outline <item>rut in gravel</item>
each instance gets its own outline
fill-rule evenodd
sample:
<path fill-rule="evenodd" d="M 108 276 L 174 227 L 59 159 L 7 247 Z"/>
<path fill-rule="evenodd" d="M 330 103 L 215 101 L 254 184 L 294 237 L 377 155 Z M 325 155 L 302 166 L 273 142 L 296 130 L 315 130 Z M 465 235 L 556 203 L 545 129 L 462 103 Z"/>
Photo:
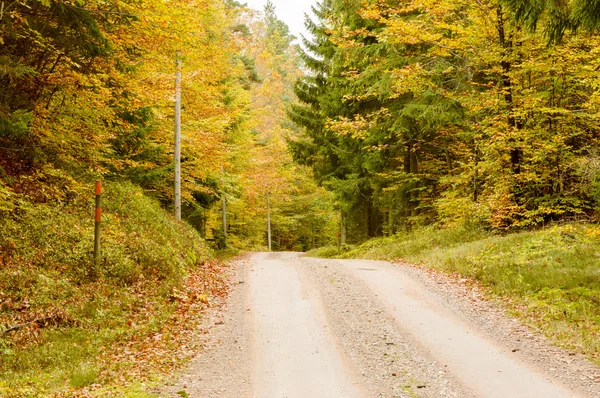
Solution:
<path fill-rule="evenodd" d="M 235 263 L 237 271 L 231 282 L 235 284 L 227 306 L 210 320 L 213 324 L 205 344 L 206 348 L 175 384 L 164 391 L 166 396 L 182 390 L 192 397 L 424 397 L 600 397 L 600 386 L 597 382 L 598 368 L 582 358 L 569 357 L 568 353 L 550 346 L 544 339 L 527 330 L 535 339 L 535 344 L 523 344 L 522 335 L 511 331 L 527 329 L 505 315 L 492 303 L 480 304 L 475 308 L 456 287 L 446 288 L 450 282 L 412 267 L 375 261 L 310 259 L 295 253 L 257 253 Z M 556 365 L 563 370 L 557 375 Z"/>

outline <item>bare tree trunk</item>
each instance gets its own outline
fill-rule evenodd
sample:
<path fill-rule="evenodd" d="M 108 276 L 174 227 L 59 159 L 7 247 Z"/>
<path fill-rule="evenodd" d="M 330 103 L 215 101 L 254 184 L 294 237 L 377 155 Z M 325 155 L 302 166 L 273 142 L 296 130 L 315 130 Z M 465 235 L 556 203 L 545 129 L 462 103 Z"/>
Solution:
<path fill-rule="evenodd" d="M 510 73 L 512 69 L 512 65 L 510 61 L 506 60 L 513 47 L 513 39 L 507 39 L 504 25 L 505 21 L 502 6 L 498 5 L 497 11 L 498 25 L 498 37 L 501 45 L 504 50 L 503 53 L 505 59 L 501 61 L 502 73 L 502 81 L 504 98 L 508 109 L 508 122 L 509 128 L 515 128 L 520 130 L 523 126 L 521 121 L 514 116 L 514 109 L 513 88 Z M 514 145 L 510 150 L 510 156 L 512 168 L 515 174 L 519 174 L 521 170 L 522 152 L 515 142 Z"/>
<path fill-rule="evenodd" d="M 342 211 L 341 214 L 340 236 L 340 241 L 341 245 L 345 245 L 346 244 L 347 234 L 347 220 L 345 212 Z"/>

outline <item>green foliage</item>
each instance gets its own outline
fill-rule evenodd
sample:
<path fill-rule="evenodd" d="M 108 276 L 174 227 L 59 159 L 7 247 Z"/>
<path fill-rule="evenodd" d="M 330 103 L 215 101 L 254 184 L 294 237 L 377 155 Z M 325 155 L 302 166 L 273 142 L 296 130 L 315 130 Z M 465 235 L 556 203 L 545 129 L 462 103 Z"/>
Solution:
<path fill-rule="evenodd" d="M 0 219 L 0 288 L 4 302 L 0 310 L 0 324 L 8 326 L 25 322 L 20 319 L 23 307 L 38 317 L 49 316 L 49 327 L 40 331 L 35 344 L 19 344 L 19 338 L 28 339 L 26 335 L 12 340 L 10 335 L 0 335 L 0 342 L 3 352 L 0 362 L 1 383 L 13 383 L 17 387 L 31 382 L 39 392 L 55 388 L 67 380 L 71 387 L 78 389 L 105 380 L 99 369 L 106 366 L 96 363 L 104 348 L 116 341 L 160 329 L 170 318 L 173 307 L 170 298 L 174 288 L 179 287 L 190 269 L 212 255 L 197 232 L 187 224 L 177 222 L 139 188 L 129 183 L 106 183 L 103 204 L 101 275 L 98 279 L 90 279 L 89 272 L 93 263 L 93 211 L 91 194 L 69 205 L 43 204 Z M 154 308 L 142 325 L 134 327 L 127 323 L 137 315 L 140 305 Z M 141 289 L 146 292 L 142 297 L 136 292 Z"/>
<path fill-rule="evenodd" d="M 344 253 L 352 251 L 355 247 L 351 245 L 345 244 L 347 245 L 341 245 L 338 249 L 338 246 L 325 246 L 318 248 L 310 250 L 305 254 L 310 257 L 327 258 L 340 258 L 340 255 L 344 255 Z"/>
<path fill-rule="evenodd" d="M 266 237 L 267 216 L 266 195 L 270 194 L 272 240 L 273 250 L 290 250 L 301 251 L 327 243 L 334 237 L 338 217 L 331 195 L 314 183 L 307 168 L 294 164 L 286 147 L 286 140 L 296 135 L 296 128 L 286 119 L 285 110 L 294 104 L 293 85 L 296 78 L 301 74 L 296 46 L 291 44 L 294 39 L 285 23 L 277 18 L 273 3 L 268 3 L 258 22 L 253 25 L 255 38 L 244 56 L 239 58 L 249 74 L 246 86 L 252 99 L 248 114 L 231 128 L 240 134 L 232 135 L 228 142 L 232 149 L 229 154 L 229 164 L 215 180 L 212 206 L 202 205 L 204 212 L 194 212 L 195 220 L 206 219 L 204 230 L 214 244 L 220 248 L 227 246 L 240 249 L 265 250 L 267 246 Z M 224 196 L 227 207 L 228 236 L 226 241 L 222 231 L 221 214 L 221 200 Z M 203 197 L 205 203 L 211 202 L 205 193 Z"/>
<path fill-rule="evenodd" d="M 105 187 L 104 206 L 102 272 L 106 277 L 115 279 L 117 283 L 132 284 L 144 277 L 178 280 L 190 265 L 190 258 L 205 258 L 209 254 L 201 239 L 187 227 L 178 225 L 152 200 L 145 196 L 141 190 L 130 184 L 108 182 Z M 10 253 L 13 261 L 32 266 L 51 273 L 59 270 L 75 280 L 82 282 L 88 279 L 93 250 L 93 220 L 90 215 L 92 211 L 90 199 L 87 205 L 78 200 L 75 205 L 62 206 L 52 205 L 39 205 L 18 216 L 4 218 L 0 224 L 0 250 Z M 28 296 L 38 289 L 50 292 L 57 292 L 52 286 L 40 287 L 37 281 L 30 289 Z"/>
<path fill-rule="evenodd" d="M 295 38 L 290 32 L 288 26 L 278 18 L 275 12 L 275 8 L 272 2 L 268 0 L 264 8 L 264 19 L 266 27 L 266 35 L 270 40 L 273 45 L 276 54 L 282 54 L 289 50 L 291 43 Z"/>
<path fill-rule="evenodd" d="M 591 87 L 597 86 L 597 76 L 590 74 L 590 65 L 597 65 L 589 50 L 597 47 L 598 35 L 585 38 L 566 33 L 576 30 L 578 18 L 598 19 L 590 13 L 592 2 L 504 1 L 478 5 L 465 1 L 407 1 L 401 5 L 376 1 L 346 2 L 320 1 L 314 21 L 308 24 L 313 37 L 302 57 L 311 74 L 299 79 L 295 90 L 301 103 L 290 108 L 289 117 L 303 132 L 289 144 L 295 160 L 312 168 L 316 178 L 333 193 L 348 222 L 349 241 L 360 241 L 373 236 L 392 235 L 397 231 L 435 223 L 454 225 L 465 222 L 484 223 L 499 231 L 531 229 L 557 220 L 594 217 L 594 177 L 582 165 L 593 161 L 598 143 L 597 99 Z M 552 40 L 561 36 L 561 46 L 548 46 L 543 32 L 527 31 L 520 23 L 538 23 L 572 24 L 547 31 Z"/>
<path fill-rule="evenodd" d="M 5 186 L 2 180 L 0 180 L 0 214 L 2 214 L 2 212 L 6 212 L 10 211 L 14 209 L 14 204 L 11 198 L 13 195 L 8 187 Z M 2 171 L 1 168 L 0 171 Z"/>
<path fill-rule="evenodd" d="M 47 156 L 44 152 L 44 140 L 31 131 L 33 127 L 32 115 L 49 109 L 58 93 L 63 95 L 64 102 L 70 87 L 76 82 L 84 84 L 84 77 L 95 73 L 93 66 L 94 62 L 108 55 L 111 49 L 103 29 L 108 25 L 117 25 L 127 21 L 126 17 L 116 17 L 120 14 L 115 7 L 114 18 L 105 19 L 70 1 L 55 0 L 30 2 L 20 0 L 12 2 L 4 11 L 0 23 L 0 84 L 1 88 L 0 103 L 0 159 L 11 161 L 14 169 L 24 171 L 35 162 L 45 162 Z"/>
<path fill-rule="evenodd" d="M 404 258 L 411 259 L 415 256 L 427 251 L 446 250 L 450 248 L 464 245 L 466 242 L 477 241 L 491 235 L 479 225 L 473 224 L 465 224 L 454 228 L 441 228 L 437 226 L 422 227 L 409 232 L 400 232 L 393 236 L 374 239 L 368 241 L 350 250 L 346 250 L 342 253 L 341 258 L 375 258 L 385 260 L 391 260 L 399 258 Z"/>
<path fill-rule="evenodd" d="M 71 373 L 69 377 L 70 381 L 70 385 L 74 388 L 79 389 L 90 385 L 95 383 L 98 379 L 97 369 L 89 364 L 82 364 L 80 368 Z"/>
<path fill-rule="evenodd" d="M 308 50 L 301 54 L 303 62 L 311 72 L 297 81 L 295 92 L 301 103 L 292 105 L 288 111 L 288 117 L 302 129 L 302 134 L 290 139 L 289 146 L 295 160 L 301 164 L 311 167 L 318 182 L 332 191 L 347 221 L 346 226 L 355 241 L 381 234 L 380 225 L 382 221 L 381 209 L 373 205 L 375 200 L 371 179 L 381 171 L 382 160 L 379 152 L 366 149 L 378 145 L 349 135 L 339 134 L 329 126 L 331 121 L 365 113 L 375 105 L 366 101 L 351 101 L 349 97 L 354 88 L 342 77 L 353 68 L 344 62 L 350 59 L 342 50 L 337 49 L 331 40 L 333 32 L 343 28 L 358 29 L 370 27 L 369 23 L 357 15 L 358 2 L 322 1 L 316 8 L 317 21 L 308 21 L 307 27 L 314 37 L 305 43 Z"/>
<path fill-rule="evenodd" d="M 527 0 L 503 0 L 503 2 L 515 12 L 515 19 L 525 24 L 529 29 L 534 31 L 542 24 L 550 43 L 555 44 L 560 43 L 568 31 L 576 31 L 582 28 L 593 33 L 597 31 L 600 26 L 600 20 L 599 3 L 595 0 L 578 0 L 566 2 L 553 0 L 551 1 Z"/>

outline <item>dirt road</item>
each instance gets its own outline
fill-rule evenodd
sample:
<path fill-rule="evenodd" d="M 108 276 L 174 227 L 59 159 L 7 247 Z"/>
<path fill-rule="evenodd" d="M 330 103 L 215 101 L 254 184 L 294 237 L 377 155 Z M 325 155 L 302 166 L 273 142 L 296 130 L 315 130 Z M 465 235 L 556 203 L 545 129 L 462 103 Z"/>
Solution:
<path fill-rule="evenodd" d="M 477 305 L 472 304 L 473 298 L 446 280 L 440 280 L 414 268 L 375 261 L 309 259 L 294 253 L 257 253 L 238 263 L 234 289 L 226 309 L 212 320 L 214 325 L 204 351 L 165 395 L 185 390 L 190 397 L 256 397 L 260 398 L 307 397 L 540 397 L 600 397 L 599 369 L 584 359 L 553 347 L 542 338 L 508 317 L 492 304 L 478 300 Z"/>

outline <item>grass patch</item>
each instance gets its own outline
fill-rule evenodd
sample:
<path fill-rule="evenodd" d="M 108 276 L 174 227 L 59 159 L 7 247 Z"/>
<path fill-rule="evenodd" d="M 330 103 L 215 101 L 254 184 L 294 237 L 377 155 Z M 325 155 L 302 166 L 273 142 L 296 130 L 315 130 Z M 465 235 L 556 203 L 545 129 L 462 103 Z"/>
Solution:
<path fill-rule="evenodd" d="M 600 356 L 600 267 L 600 226 L 587 224 L 568 224 L 539 230 L 499 236 L 475 227 L 451 229 L 428 228 L 388 238 L 375 239 L 343 253 L 340 258 L 364 258 L 386 260 L 400 259 L 425 265 L 478 280 L 495 296 L 509 299 L 515 313 L 562 345 L 579 351 L 597 360 Z M 324 248 L 325 255 L 331 252 Z"/>
<path fill-rule="evenodd" d="M 313 249 L 307 252 L 306 255 L 310 257 L 329 258 L 336 258 L 340 255 L 340 251 L 337 246 L 324 246 L 324 247 Z M 348 250 L 348 248 L 345 249 Z"/>
<path fill-rule="evenodd" d="M 224 262 L 232 260 L 239 256 L 243 251 L 239 249 L 232 246 L 228 246 L 224 249 L 218 250 L 215 251 L 215 257 Z"/>
<path fill-rule="evenodd" d="M 197 232 L 184 223 L 177 222 L 139 189 L 130 184 L 109 184 L 104 199 L 102 254 L 100 276 L 91 269 L 93 248 L 93 212 L 91 196 L 68 205 L 42 204 L 0 220 L 0 397 L 70 396 L 82 391 L 99 396 L 149 396 L 137 383 L 150 380 L 176 366 L 192 354 L 195 347 L 188 341 L 199 313 L 215 295 L 223 294 L 225 288 L 220 265 L 210 260 L 212 255 Z M 187 352 L 182 352 L 181 347 L 187 345 Z"/>
<path fill-rule="evenodd" d="M 81 363 L 79 367 L 70 373 L 69 378 L 70 386 L 76 389 L 80 389 L 86 387 L 95 383 L 99 380 L 99 375 L 96 366 L 88 363 Z"/>
<path fill-rule="evenodd" d="M 391 237 L 379 238 L 368 241 L 357 247 L 351 248 L 342 253 L 341 258 L 373 258 L 385 260 L 391 260 L 399 258 L 413 258 L 422 254 L 422 253 L 434 250 L 444 250 L 459 247 L 466 243 L 480 240 L 492 236 L 489 232 L 475 225 L 468 225 L 459 228 L 447 229 L 442 229 L 433 226 L 424 228 L 408 233 L 401 233 Z"/>

